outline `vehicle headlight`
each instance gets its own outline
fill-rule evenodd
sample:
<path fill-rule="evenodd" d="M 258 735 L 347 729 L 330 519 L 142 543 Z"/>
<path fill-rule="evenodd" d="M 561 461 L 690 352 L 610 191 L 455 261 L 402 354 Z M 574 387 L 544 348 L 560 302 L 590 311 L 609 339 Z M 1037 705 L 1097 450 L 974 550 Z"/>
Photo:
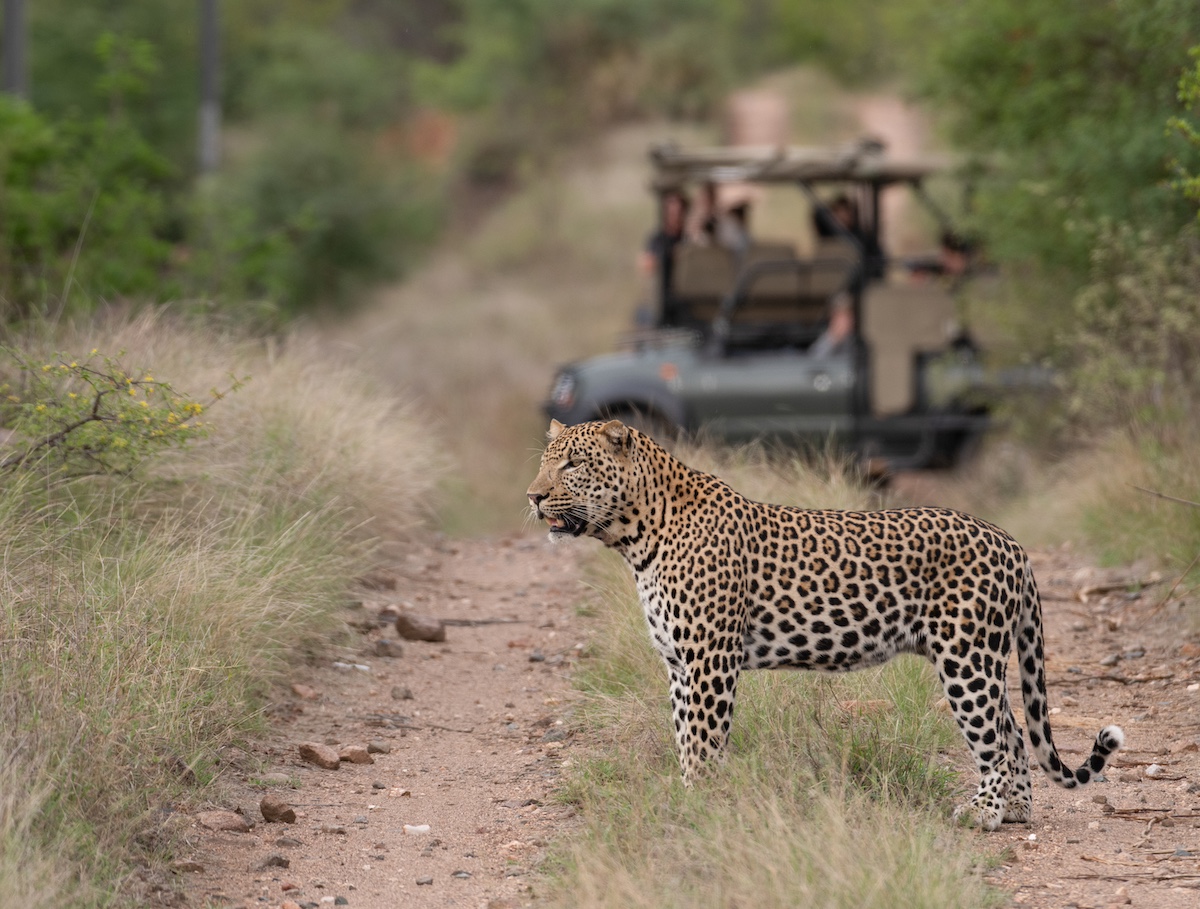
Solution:
<path fill-rule="evenodd" d="M 557 407 L 568 410 L 573 404 L 575 400 L 576 380 L 574 375 L 565 371 L 557 376 L 550 395 L 550 402 Z"/>

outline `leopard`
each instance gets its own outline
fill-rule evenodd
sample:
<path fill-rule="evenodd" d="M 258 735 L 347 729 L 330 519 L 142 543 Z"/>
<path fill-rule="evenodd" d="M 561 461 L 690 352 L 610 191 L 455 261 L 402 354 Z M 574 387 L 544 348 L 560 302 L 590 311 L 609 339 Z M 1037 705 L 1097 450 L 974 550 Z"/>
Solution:
<path fill-rule="evenodd" d="M 569 426 L 553 420 L 537 474 L 527 492 L 532 519 L 546 523 L 551 539 L 594 538 L 621 555 L 631 570 L 652 643 L 666 665 L 676 748 L 683 784 L 688 788 L 725 759 L 741 671 L 759 669 L 793 669 L 844 672 L 883 664 L 899 654 L 917 654 L 930 660 L 980 776 L 976 793 L 954 811 L 960 823 L 994 831 L 1003 823 L 1031 822 L 1032 788 L 1024 732 L 1012 712 L 1007 685 L 1008 663 L 1015 647 L 1029 740 L 1039 765 L 1055 784 L 1070 789 L 1094 781 L 1125 742 L 1121 727 L 1108 724 L 1097 735 L 1086 763 L 1073 770 L 1058 756 L 1049 721 L 1041 600 L 1027 553 L 1007 531 L 966 513 L 939 507 L 900 507 L 863 511 L 810 509 L 752 501 L 716 476 L 690 467 L 644 433 L 617 420 L 597 420 Z"/>

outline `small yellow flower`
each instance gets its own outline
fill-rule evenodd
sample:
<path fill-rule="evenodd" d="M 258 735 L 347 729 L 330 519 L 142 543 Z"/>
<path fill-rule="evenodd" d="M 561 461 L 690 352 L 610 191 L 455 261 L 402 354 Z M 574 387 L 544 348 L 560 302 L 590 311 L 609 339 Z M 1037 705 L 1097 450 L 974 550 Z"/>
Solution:
<path fill-rule="evenodd" d="M 75 399 L 79 396 L 77 394 L 73 392 L 69 392 L 67 396 L 71 399 Z"/>
<path fill-rule="evenodd" d="M 146 408 L 150 407 L 147 401 L 143 400 L 143 401 L 139 402 L 141 407 Z"/>
<path fill-rule="evenodd" d="M 167 417 L 167 422 L 170 424 L 174 424 L 178 422 L 178 417 L 174 412 L 170 412 Z"/>
<path fill-rule="evenodd" d="M 41 413 L 45 412 L 47 408 L 45 404 L 38 404 L 35 409 L 37 413 Z"/>
<path fill-rule="evenodd" d="M 78 364 L 77 363 L 76 361 L 72 361 L 70 364 L 70 368 L 76 368 Z"/>
<path fill-rule="evenodd" d="M 138 392 L 136 386 L 131 386 L 128 390 L 129 396 L 136 396 Z"/>

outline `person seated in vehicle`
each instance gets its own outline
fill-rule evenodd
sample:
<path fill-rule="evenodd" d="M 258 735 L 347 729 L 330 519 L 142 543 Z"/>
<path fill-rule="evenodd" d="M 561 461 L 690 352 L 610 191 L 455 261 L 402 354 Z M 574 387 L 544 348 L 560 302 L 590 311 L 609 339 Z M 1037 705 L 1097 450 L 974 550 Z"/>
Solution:
<path fill-rule="evenodd" d="M 905 266 L 916 280 L 942 278 L 951 290 L 960 283 L 970 267 L 973 245 L 966 239 L 950 230 L 944 230 L 939 237 L 939 248 L 936 254 L 914 257 L 905 260 Z"/>
<path fill-rule="evenodd" d="M 854 319 L 852 299 L 848 292 L 842 290 L 830 300 L 830 314 L 829 321 L 822 333 L 809 349 L 809 353 L 817 357 L 828 357 L 837 356 L 848 352 L 853 341 L 854 331 Z"/>
<path fill-rule="evenodd" d="M 731 250 L 740 261 L 752 243 L 748 229 L 750 202 L 749 197 L 741 194 L 727 201 L 724 208 L 720 205 L 717 184 L 711 181 L 703 183 L 700 210 L 689 239 L 701 245 L 719 246 Z"/>
<path fill-rule="evenodd" d="M 663 308 L 667 306 L 672 294 L 674 265 L 676 248 L 686 239 L 685 233 L 690 201 L 682 190 L 671 189 L 661 193 L 659 224 L 655 232 L 648 237 L 639 260 L 641 272 L 650 277 L 657 276 L 658 298 Z"/>
<path fill-rule="evenodd" d="M 862 227 L 856 202 L 844 193 L 839 193 L 825 206 L 817 207 L 813 213 L 814 228 L 820 239 L 852 239 L 864 255 L 868 278 L 882 278 L 885 270 L 885 258 L 876 234 Z"/>

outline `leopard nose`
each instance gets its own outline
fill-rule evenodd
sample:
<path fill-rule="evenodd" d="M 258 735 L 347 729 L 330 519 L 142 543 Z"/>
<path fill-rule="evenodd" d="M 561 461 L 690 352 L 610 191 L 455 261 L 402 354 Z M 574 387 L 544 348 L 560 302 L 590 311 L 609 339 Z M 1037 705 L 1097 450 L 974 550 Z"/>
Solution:
<path fill-rule="evenodd" d="M 536 508 L 547 496 L 543 494 L 530 492 L 526 494 L 532 506 Z"/>

